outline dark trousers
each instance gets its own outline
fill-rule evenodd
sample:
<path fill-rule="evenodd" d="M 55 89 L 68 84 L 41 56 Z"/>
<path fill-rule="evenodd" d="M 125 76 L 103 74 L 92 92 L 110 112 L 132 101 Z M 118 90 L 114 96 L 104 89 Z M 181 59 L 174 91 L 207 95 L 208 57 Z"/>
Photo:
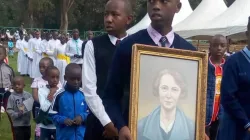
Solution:
<path fill-rule="evenodd" d="M 0 88 L 0 95 L 1 93 L 0 100 L 1 104 L 3 100 L 3 105 L 4 109 L 6 109 L 9 96 L 10 96 L 10 92 L 7 92 L 5 93 L 5 89 L 4 88 Z M 4 92 L 5 94 L 3 95 Z"/>
<path fill-rule="evenodd" d="M 35 101 L 34 100 L 32 111 L 33 118 L 37 118 L 36 117 L 38 113 L 37 109 L 38 111 L 40 107 L 40 106 L 39 102 Z"/>
<path fill-rule="evenodd" d="M 15 140 L 30 140 L 31 134 L 31 127 L 29 126 L 21 126 L 17 127 L 13 127 L 14 131 Z"/>
<path fill-rule="evenodd" d="M 86 128 L 85 133 L 84 140 L 107 140 L 101 135 L 103 135 L 104 129 L 102 125 L 98 119 L 92 114 L 94 113 L 90 113 L 87 118 L 86 124 Z"/>
<path fill-rule="evenodd" d="M 56 140 L 56 129 L 47 129 L 41 128 L 41 133 L 40 140 Z"/>
<path fill-rule="evenodd" d="M 206 128 L 206 133 L 210 139 L 211 140 L 216 140 L 217 134 L 218 134 L 219 120 L 217 120 L 213 122 L 208 126 Z"/>

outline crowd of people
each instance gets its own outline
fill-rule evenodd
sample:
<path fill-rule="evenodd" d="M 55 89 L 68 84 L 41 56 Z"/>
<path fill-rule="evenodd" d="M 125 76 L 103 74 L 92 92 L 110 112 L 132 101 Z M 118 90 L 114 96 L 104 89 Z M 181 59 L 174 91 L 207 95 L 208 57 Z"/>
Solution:
<path fill-rule="evenodd" d="M 132 140 L 131 132 L 128 126 L 129 110 L 132 45 L 136 43 L 150 45 L 154 46 L 196 51 L 195 47 L 173 31 L 172 27 L 172 23 L 175 13 L 178 13 L 181 8 L 181 2 L 178 0 L 151 0 L 147 1 L 147 10 L 151 20 L 151 23 L 148 28 L 131 35 L 126 34 L 126 30 L 132 19 L 132 12 L 130 3 L 126 0 L 110 0 L 105 4 L 104 23 L 107 34 L 96 37 L 93 37 L 93 33 L 89 32 L 89 40 L 83 41 L 79 38 L 79 30 L 73 29 L 71 40 L 64 35 L 58 36 L 58 32 L 46 33 L 40 39 L 40 32 L 36 31 L 32 34 L 32 38 L 19 32 L 20 38 L 16 42 L 16 47 L 18 50 L 18 71 L 21 76 L 14 76 L 14 72 L 12 68 L 4 62 L 6 55 L 6 48 L 0 47 L 1 78 L 0 85 L 0 93 L 6 93 L 4 97 L 4 105 L 12 126 L 13 136 L 14 140 L 29 140 L 31 136 L 31 131 L 35 131 L 35 139 L 46 140 L 50 140 L 54 139 L 61 140 L 115 140 Z M 224 56 L 229 47 L 228 39 L 222 35 L 216 35 L 210 39 L 207 84 L 206 117 L 205 132 L 204 136 L 206 140 L 250 140 L 250 105 L 249 101 L 250 81 L 250 16 L 246 34 L 248 41 L 247 46 L 242 50 L 230 56 L 225 59 Z M 160 127 L 163 125 L 157 127 L 161 134 L 156 136 L 158 140 L 165 140 L 171 138 L 173 125 L 165 131 L 167 129 Z M 138 140 L 156 140 L 154 135 L 158 134 L 152 127 L 151 138 L 143 132 L 138 131 Z M 24 90 L 25 83 L 23 77 L 29 75 L 32 79 L 32 94 L 28 93 Z M 31 130 L 30 124 L 31 120 L 31 111 L 36 124 L 36 130 Z M 187 134 L 186 139 L 193 140 L 195 136 Z M 7 89 L 13 89 L 12 93 Z M 180 131 L 178 135 L 183 135 Z"/>

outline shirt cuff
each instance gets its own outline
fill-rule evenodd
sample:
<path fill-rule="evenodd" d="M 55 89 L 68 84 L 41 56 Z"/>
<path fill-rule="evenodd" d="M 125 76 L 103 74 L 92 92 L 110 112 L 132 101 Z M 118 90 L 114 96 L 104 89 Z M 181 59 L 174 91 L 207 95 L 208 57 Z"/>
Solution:
<path fill-rule="evenodd" d="M 248 123 L 243 127 L 246 129 L 248 129 L 250 126 L 250 122 Z"/>
<path fill-rule="evenodd" d="M 106 126 L 109 122 L 110 124 L 111 120 L 107 114 L 105 114 L 100 120 L 101 124 L 104 126 Z"/>

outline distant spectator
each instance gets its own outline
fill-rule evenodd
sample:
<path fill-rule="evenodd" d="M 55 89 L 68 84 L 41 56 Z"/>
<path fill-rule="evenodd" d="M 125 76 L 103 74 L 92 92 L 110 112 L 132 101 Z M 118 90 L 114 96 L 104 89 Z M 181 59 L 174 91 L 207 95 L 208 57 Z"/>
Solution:
<path fill-rule="evenodd" d="M 16 41 L 20 39 L 19 31 L 17 31 L 14 33 L 14 37 Z"/>
<path fill-rule="evenodd" d="M 6 34 L 8 39 L 12 39 L 13 37 L 8 29 L 7 31 L 6 29 Z"/>
<path fill-rule="evenodd" d="M 27 32 L 24 28 L 24 23 L 21 23 L 21 25 L 19 29 L 19 32 L 22 31 L 24 35 L 27 35 Z"/>
<path fill-rule="evenodd" d="M 94 36 L 93 32 L 92 31 L 88 31 L 87 33 L 88 37 L 88 40 L 91 40 Z"/>
<path fill-rule="evenodd" d="M 1 41 L 2 45 L 3 43 L 6 39 L 6 32 L 5 34 L 3 30 L 0 34 Z"/>
<path fill-rule="evenodd" d="M 12 57 L 13 59 L 14 51 L 14 44 L 12 39 L 10 38 L 8 42 L 8 56 Z"/>

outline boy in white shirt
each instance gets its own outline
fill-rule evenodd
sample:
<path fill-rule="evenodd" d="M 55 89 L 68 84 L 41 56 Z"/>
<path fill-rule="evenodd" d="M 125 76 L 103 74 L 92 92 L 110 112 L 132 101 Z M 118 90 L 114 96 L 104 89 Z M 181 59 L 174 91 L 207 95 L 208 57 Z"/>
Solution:
<path fill-rule="evenodd" d="M 40 109 L 38 117 L 36 118 L 36 122 L 39 123 L 40 123 L 41 132 L 40 139 L 43 140 L 49 140 L 56 139 L 56 128 L 52 121 L 51 117 L 49 115 L 50 111 L 51 112 L 50 108 L 53 97 L 57 90 L 62 87 L 59 84 L 59 79 L 60 73 L 57 67 L 53 66 L 51 66 L 47 68 L 45 72 L 46 78 L 48 82 L 48 85 L 38 89 L 38 97 L 40 105 Z"/>

